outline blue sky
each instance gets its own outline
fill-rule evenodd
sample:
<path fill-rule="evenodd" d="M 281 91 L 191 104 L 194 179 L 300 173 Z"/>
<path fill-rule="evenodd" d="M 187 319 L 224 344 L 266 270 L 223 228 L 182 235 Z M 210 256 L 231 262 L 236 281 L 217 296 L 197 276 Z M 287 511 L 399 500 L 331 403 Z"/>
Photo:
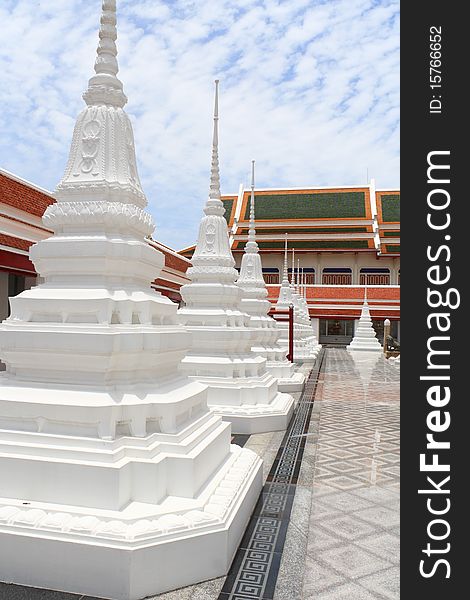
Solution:
<path fill-rule="evenodd" d="M 237 193 L 240 182 L 248 183 L 251 159 L 257 160 L 257 185 L 267 187 L 351 185 L 366 183 L 367 171 L 380 188 L 399 186 L 399 1 L 375 0 L 118 0 L 118 41 L 120 73 L 129 101 L 126 109 L 133 122 L 140 176 L 157 226 L 154 237 L 178 249 L 194 242 L 209 184 L 213 79 L 220 78 L 220 162 L 223 193 Z M 102 0 L 0 0 L 0 76 L 0 166 L 52 191 L 64 172 L 75 118 L 83 106 L 82 94 L 93 69 Z"/>

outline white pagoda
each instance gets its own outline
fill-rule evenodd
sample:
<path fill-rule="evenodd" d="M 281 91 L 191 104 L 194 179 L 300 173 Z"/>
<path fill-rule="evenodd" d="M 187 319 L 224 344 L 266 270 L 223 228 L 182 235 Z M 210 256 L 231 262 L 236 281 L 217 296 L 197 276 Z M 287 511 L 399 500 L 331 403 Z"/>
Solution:
<path fill-rule="evenodd" d="M 374 330 L 372 324 L 369 307 L 367 300 L 367 288 L 366 288 L 359 322 L 357 323 L 353 339 L 347 347 L 347 350 L 352 351 L 382 352 L 382 346 L 377 338 Z"/>
<path fill-rule="evenodd" d="M 280 391 L 293 392 L 302 390 L 305 378 L 303 374 L 295 372 L 295 365 L 287 359 L 288 345 L 278 343 L 281 333 L 276 321 L 268 315 L 271 305 L 268 299 L 268 293 L 263 276 L 261 258 L 256 240 L 255 220 L 254 175 L 254 161 L 252 161 L 252 173 L 250 207 L 250 217 L 248 239 L 242 259 L 240 273 L 237 283 L 242 290 L 241 309 L 250 316 L 250 326 L 255 329 L 255 337 L 252 341 L 252 352 L 267 359 L 267 369 L 277 380 Z"/>
<path fill-rule="evenodd" d="M 226 574 L 262 487 L 261 461 L 253 452 L 231 445 L 230 425 L 207 407 L 207 387 L 181 373 L 178 368 L 190 345 L 190 334 L 178 323 L 176 305 L 149 287 L 162 268 L 164 257 L 144 240 L 154 230 L 151 218 L 144 210 L 147 202 L 138 177 L 131 123 L 123 108 L 127 100 L 117 76 L 116 0 L 104 0 L 95 72 L 84 95 L 86 106 L 77 119 L 66 172 L 56 191 L 57 202 L 47 209 L 43 222 L 55 235 L 32 246 L 30 257 L 45 282 L 11 299 L 11 316 L 0 325 L 0 355 L 7 368 L 0 378 L 0 581 L 120 600 L 134 600 Z"/>
<path fill-rule="evenodd" d="M 191 351 L 182 361 L 184 371 L 200 382 L 209 385 L 208 402 L 214 412 L 232 423 L 232 430 L 237 433 L 257 433 L 286 429 L 292 414 L 294 401 L 291 395 L 279 392 L 277 381 L 266 369 L 266 358 L 252 352 L 251 347 L 257 335 L 257 330 L 250 325 L 250 316 L 241 308 L 242 290 L 236 283 L 238 274 L 234 266 L 235 262 L 231 252 L 224 205 L 220 198 L 220 183 L 218 153 L 218 80 L 216 82 L 210 194 L 204 209 L 205 216 L 201 220 L 197 244 L 192 259 L 192 264 L 187 273 L 192 283 L 181 287 L 181 294 L 185 304 L 179 311 L 180 320 L 192 333 L 193 343 Z"/>
<path fill-rule="evenodd" d="M 321 347 L 315 334 L 312 323 L 310 318 L 307 297 L 307 286 L 305 280 L 305 275 L 303 267 L 301 273 L 301 284 L 300 288 L 301 306 L 303 309 L 303 315 L 305 323 L 307 327 L 306 332 L 307 346 L 312 352 L 316 354 L 320 351 Z"/>
<path fill-rule="evenodd" d="M 296 274 L 295 267 L 295 252 L 293 248 L 292 255 L 292 272 L 291 291 L 292 301 L 294 308 L 295 325 L 294 362 L 315 362 L 319 351 L 319 347 L 314 345 L 312 340 L 313 332 L 306 302 L 305 303 L 301 294 L 299 261 Z"/>

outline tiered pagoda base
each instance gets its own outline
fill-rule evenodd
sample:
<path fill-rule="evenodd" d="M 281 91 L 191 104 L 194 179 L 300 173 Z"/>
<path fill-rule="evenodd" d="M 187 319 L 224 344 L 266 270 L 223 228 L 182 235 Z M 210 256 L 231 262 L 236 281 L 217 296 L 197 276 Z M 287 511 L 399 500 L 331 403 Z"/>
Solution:
<path fill-rule="evenodd" d="M 253 434 L 286 429 L 293 412 L 294 404 L 292 396 L 278 391 L 277 381 L 265 368 L 265 359 L 259 356 L 237 357 L 194 356 L 190 354 L 182 360 L 182 367 L 191 377 L 208 386 L 207 403 L 214 412 L 232 424 L 232 432 L 240 434 Z M 221 376 L 212 376 L 218 371 Z"/>
<path fill-rule="evenodd" d="M 289 393 L 302 391 L 305 381 L 305 376 L 301 373 L 295 371 L 295 365 L 286 360 L 285 363 L 271 362 L 267 362 L 267 369 L 270 374 L 277 379 L 277 382 L 279 391 Z"/>
<path fill-rule="evenodd" d="M 154 477 L 146 477 L 147 499 L 131 500 L 120 511 L 110 505 L 106 509 L 45 502 L 27 502 L 20 499 L 0 499 L 0 581 L 118 600 L 135 600 L 224 575 L 227 573 L 262 487 L 262 462 L 253 452 L 232 445 L 228 455 L 213 477 L 201 482 L 197 494 L 185 496 L 176 489 L 157 504 L 152 503 L 150 497 L 159 486 L 158 460 L 153 460 Z M 101 461 L 96 471 L 108 473 L 93 478 L 95 484 L 82 487 L 81 494 L 89 497 L 92 504 L 96 485 L 106 494 L 106 483 L 117 477 L 117 471 L 128 471 L 120 485 L 125 489 L 133 478 L 130 470 L 118 467 L 133 454 L 141 454 L 151 459 L 158 444 L 158 433 L 136 443 L 135 438 L 122 438 L 118 444 L 87 444 L 83 438 L 82 458 L 78 458 L 85 470 L 85 455 L 96 454 L 93 459 L 86 457 L 87 461 Z M 49 477 L 51 485 L 56 484 L 61 465 L 59 458 L 56 473 L 40 474 L 44 459 L 38 451 L 30 486 L 35 487 L 41 477 Z M 69 453 L 65 439 L 49 435 L 48 446 L 57 455 Z M 207 440 L 200 440 L 193 452 L 207 455 L 203 460 L 210 460 L 210 446 L 215 436 L 213 431 Z M 198 477 L 197 459 L 193 469 L 186 473 L 184 467 L 175 480 L 176 486 L 185 487 L 185 477 Z M 20 443 L 16 460 L 19 464 L 33 459 L 22 456 L 31 440 L 14 438 L 13 443 Z M 167 449 L 167 472 L 175 468 L 179 449 L 176 443 L 172 457 L 170 444 Z M 77 491 L 77 480 L 72 476 L 67 480 L 71 490 Z M 224 439 L 230 434 L 228 423 L 224 425 Z M 186 443 L 191 446 L 192 431 L 188 431 Z M 210 419 L 220 424 L 220 419 L 213 415 Z"/>

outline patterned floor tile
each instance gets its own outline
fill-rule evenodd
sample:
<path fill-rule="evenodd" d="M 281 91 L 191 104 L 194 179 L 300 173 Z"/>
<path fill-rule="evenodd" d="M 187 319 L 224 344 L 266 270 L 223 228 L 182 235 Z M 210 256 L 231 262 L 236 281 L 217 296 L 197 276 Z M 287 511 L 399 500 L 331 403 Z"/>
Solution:
<path fill-rule="evenodd" d="M 380 532 L 364 537 L 359 540 L 356 540 L 356 544 L 364 549 L 377 555 L 395 564 L 399 564 L 400 554 L 400 539 L 398 536 L 388 532 Z"/>
<path fill-rule="evenodd" d="M 343 349 L 328 348 L 324 373 L 315 402 L 320 415 L 316 452 L 312 502 L 307 550 L 307 561 L 303 586 L 303 600 L 398 600 L 399 596 L 396 568 L 399 562 L 399 373 L 389 365 L 382 355 L 357 357 Z M 334 576 L 344 579 L 335 583 Z"/>
<path fill-rule="evenodd" d="M 371 507 L 374 505 L 365 498 L 361 498 L 349 492 L 339 492 L 330 495 L 320 503 L 326 507 L 330 507 L 337 515 L 339 511 L 350 512 Z"/>
<path fill-rule="evenodd" d="M 347 540 L 355 540 L 373 532 L 374 532 L 374 527 L 358 519 L 351 515 L 345 514 L 333 517 L 322 522 L 322 527 L 328 531 Z"/>
<path fill-rule="evenodd" d="M 372 523 L 382 528 L 390 528 L 399 525 L 400 521 L 399 513 L 395 510 L 393 510 L 385 506 L 377 506 L 375 507 L 361 510 L 353 513 L 354 515 L 367 522 Z"/>
<path fill-rule="evenodd" d="M 346 579 L 336 573 L 331 569 L 321 564 L 317 560 L 314 561 L 307 558 L 305 568 L 309 575 L 309 580 L 304 589 L 304 597 L 308 598 L 312 596 L 316 598 L 318 593 L 328 588 L 330 588 L 339 584 L 346 583 Z"/>
<path fill-rule="evenodd" d="M 372 594 L 360 585 L 352 583 L 340 585 L 319 594 L 318 593 L 314 593 L 308 596 L 304 596 L 304 600 L 377 600 L 377 594 Z"/>
<path fill-rule="evenodd" d="M 362 482 L 357 479 L 350 476 L 337 476 L 325 478 L 325 482 L 329 485 L 340 490 L 350 490 L 362 486 Z"/>
<path fill-rule="evenodd" d="M 321 560 L 340 574 L 350 579 L 354 579 L 375 573 L 386 568 L 392 566 L 390 562 L 381 559 L 359 548 L 353 544 L 349 544 L 338 547 L 332 548 L 322 553 Z"/>
<path fill-rule="evenodd" d="M 394 567 L 390 569 L 361 579 L 358 582 L 373 593 L 378 593 L 391 600 L 394 600 L 399 597 L 400 591 L 400 572 L 398 567 Z"/>
<path fill-rule="evenodd" d="M 369 487 L 367 488 L 356 489 L 351 492 L 352 496 L 353 495 L 374 504 L 382 504 L 386 505 L 395 502 L 399 499 L 399 495 L 396 491 L 388 489 L 375 487 Z"/>

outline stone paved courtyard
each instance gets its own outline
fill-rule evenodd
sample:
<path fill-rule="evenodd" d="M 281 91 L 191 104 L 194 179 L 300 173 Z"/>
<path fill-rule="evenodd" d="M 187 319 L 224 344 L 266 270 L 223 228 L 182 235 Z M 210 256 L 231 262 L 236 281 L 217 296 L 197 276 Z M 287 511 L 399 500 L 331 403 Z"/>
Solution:
<path fill-rule="evenodd" d="M 399 370 L 378 354 L 349 353 L 342 348 L 326 348 L 318 381 L 310 422 L 305 434 L 305 443 L 299 472 L 289 486 L 289 494 L 293 499 L 285 541 L 282 548 L 276 548 L 267 577 L 273 582 L 272 586 L 245 588 L 244 594 L 227 592 L 225 577 L 158 596 L 159 600 L 373 600 L 397 600 L 399 594 Z M 252 436 L 242 442 L 255 451 L 265 460 L 264 474 L 267 478 L 284 437 L 283 431 Z M 0 600 L 89 600 L 76 595 L 25 588 L 0 584 Z M 256 589 L 264 589 L 260 596 Z"/>
<path fill-rule="evenodd" d="M 301 599 L 347 600 L 399 599 L 399 371 L 382 357 L 360 356 L 338 349 L 327 349 L 325 368 L 315 396 L 315 412 L 318 416 L 314 426 L 318 430 L 314 466 L 314 472 L 308 533 L 307 554 Z"/>

